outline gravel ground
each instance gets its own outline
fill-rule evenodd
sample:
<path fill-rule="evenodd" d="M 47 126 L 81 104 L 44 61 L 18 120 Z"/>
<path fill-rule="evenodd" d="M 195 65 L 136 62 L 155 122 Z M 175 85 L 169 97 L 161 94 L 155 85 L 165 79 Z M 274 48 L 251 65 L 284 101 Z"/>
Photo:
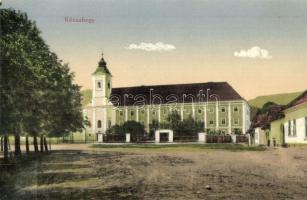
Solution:
<path fill-rule="evenodd" d="M 269 149 L 265 151 L 246 151 L 206 150 L 193 151 L 177 149 L 176 150 L 156 149 L 152 150 L 138 149 L 91 148 L 87 145 L 53 145 L 51 154 L 40 156 L 18 168 L 10 171 L 6 180 L 3 172 L 0 178 L 0 199 L 107 199 L 307 199 L 307 147 Z"/>

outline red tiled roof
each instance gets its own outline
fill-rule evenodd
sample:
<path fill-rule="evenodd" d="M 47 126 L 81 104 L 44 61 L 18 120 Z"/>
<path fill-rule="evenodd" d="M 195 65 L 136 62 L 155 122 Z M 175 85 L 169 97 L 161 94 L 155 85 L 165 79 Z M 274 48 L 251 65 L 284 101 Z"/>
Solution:
<path fill-rule="evenodd" d="M 207 101 L 207 89 L 208 91 L 208 101 L 216 101 L 217 99 L 220 101 L 243 100 L 243 98 L 226 82 L 209 82 L 205 83 L 180 84 L 172 85 L 159 85 L 145 86 L 131 87 L 113 88 L 111 96 L 111 102 L 118 101 L 118 97 L 120 100 L 120 106 L 125 105 L 127 106 L 134 105 L 136 101 L 141 100 L 134 98 L 142 96 L 145 100 L 145 104 L 159 104 L 160 102 L 157 98 L 153 98 L 154 95 L 159 95 L 162 99 L 162 103 L 166 103 L 172 100 L 175 95 L 178 98 L 177 103 L 181 103 L 183 102 L 187 103 L 196 102 L 203 102 Z M 205 97 L 199 98 L 199 96 L 202 96 L 205 95 Z M 194 100 L 192 100 L 191 95 L 193 96 Z M 172 99 L 169 95 L 173 95 Z"/>
<path fill-rule="evenodd" d="M 293 100 L 288 104 L 286 108 L 294 107 L 295 106 L 301 104 L 305 102 L 307 102 L 307 90 L 305 91 L 300 95 Z"/>

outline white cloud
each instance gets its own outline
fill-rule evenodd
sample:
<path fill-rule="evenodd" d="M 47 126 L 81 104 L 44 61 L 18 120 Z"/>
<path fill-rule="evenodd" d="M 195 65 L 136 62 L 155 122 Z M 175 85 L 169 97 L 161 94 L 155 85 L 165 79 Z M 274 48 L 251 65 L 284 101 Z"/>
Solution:
<path fill-rule="evenodd" d="M 243 50 L 237 51 L 234 52 L 234 56 L 238 57 L 247 58 L 254 58 L 267 59 L 271 59 L 272 57 L 269 53 L 269 51 L 265 49 L 261 49 L 260 47 L 256 46 L 254 46 L 247 50 Z"/>
<path fill-rule="evenodd" d="M 139 44 L 130 44 L 127 48 L 127 49 L 132 50 L 136 50 L 153 51 L 171 51 L 176 49 L 176 47 L 174 45 L 170 44 L 165 44 L 162 42 L 158 42 L 154 44 L 155 43 L 148 43 L 142 42 Z"/>

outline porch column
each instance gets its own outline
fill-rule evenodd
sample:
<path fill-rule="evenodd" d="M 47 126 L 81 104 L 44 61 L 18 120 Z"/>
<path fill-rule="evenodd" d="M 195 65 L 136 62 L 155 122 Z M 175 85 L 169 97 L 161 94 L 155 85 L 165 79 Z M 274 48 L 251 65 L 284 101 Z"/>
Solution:
<path fill-rule="evenodd" d="M 195 118 L 195 108 L 193 102 L 192 104 L 192 116 L 194 120 Z"/>
<path fill-rule="evenodd" d="M 161 120 L 161 106 L 159 106 L 158 111 L 158 121 L 160 124 Z"/>
<path fill-rule="evenodd" d="M 149 120 L 150 116 L 149 106 L 147 106 L 147 124 L 149 128 L 150 120 L 150 118 Z"/>
<path fill-rule="evenodd" d="M 219 114 L 218 103 L 216 100 L 216 130 L 218 130 L 219 126 Z"/>
<path fill-rule="evenodd" d="M 207 129 L 207 107 L 205 103 L 204 108 L 204 128 Z"/>
<path fill-rule="evenodd" d="M 139 109 L 140 108 L 136 107 L 136 120 L 138 123 L 139 119 Z"/>
<path fill-rule="evenodd" d="M 245 113 L 246 115 L 246 108 L 244 103 L 242 103 L 242 134 L 245 134 L 246 128 Z"/>
<path fill-rule="evenodd" d="M 181 121 L 183 121 L 183 105 L 181 105 L 180 110 Z"/>
<path fill-rule="evenodd" d="M 125 107 L 125 121 L 128 121 L 128 109 L 129 108 Z"/>
<path fill-rule="evenodd" d="M 229 101 L 228 104 L 228 133 L 231 134 L 231 106 Z"/>

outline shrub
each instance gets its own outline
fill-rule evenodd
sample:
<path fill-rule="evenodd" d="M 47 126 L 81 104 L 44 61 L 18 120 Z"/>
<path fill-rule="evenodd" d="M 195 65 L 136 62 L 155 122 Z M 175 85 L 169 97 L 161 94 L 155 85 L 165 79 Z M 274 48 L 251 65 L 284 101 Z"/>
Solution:
<path fill-rule="evenodd" d="M 131 135 L 131 141 L 138 141 L 142 138 L 143 138 L 146 133 L 146 132 L 143 125 L 141 123 L 134 121 L 128 121 L 123 124 L 124 125 L 119 125 L 117 124 L 113 126 L 106 131 L 107 134 L 116 134 L 125 135 L 126 133 L 130 133 Z"/>

